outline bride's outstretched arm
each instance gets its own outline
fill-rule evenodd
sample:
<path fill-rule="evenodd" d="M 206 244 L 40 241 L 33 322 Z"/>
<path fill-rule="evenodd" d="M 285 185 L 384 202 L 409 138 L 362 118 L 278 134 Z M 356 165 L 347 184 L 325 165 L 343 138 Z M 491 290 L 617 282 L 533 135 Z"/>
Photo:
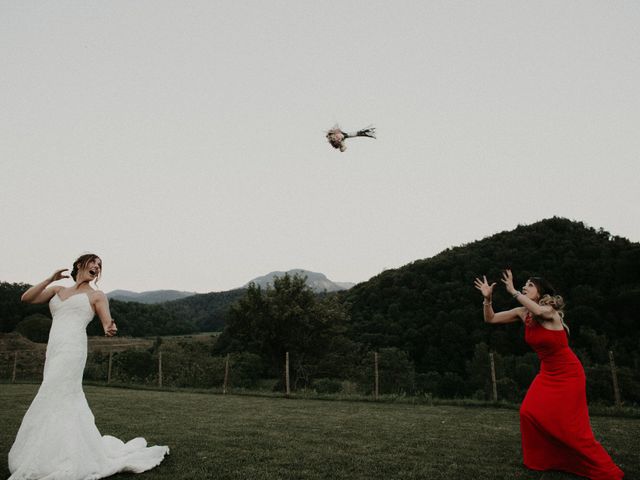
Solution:
<path fill-rule="evenodd" d="M 45 303 L 51 299 L 62 287 L 59 286 L 47 288 L 51 283 L 65 278 L 69 278 L 69 276 L 64 274 L 69 269 L 60 269 L 55 271 L 52 275 L 43 281 L 31 287 L 26 291 L 25 291 L 21 297 L 21 301 L 27 303 L 36 304 Z"/>
<path fill-rule="evenodd" d="M 95 298 L 94 303 L 94 307 L 103 327 L 105 336 L 114 336 L 117 332 L 117 328 L 115 322 L 111 316 L 109 308 L 108 299 L 102 291 L 96 291 L 94 294 Z"/>

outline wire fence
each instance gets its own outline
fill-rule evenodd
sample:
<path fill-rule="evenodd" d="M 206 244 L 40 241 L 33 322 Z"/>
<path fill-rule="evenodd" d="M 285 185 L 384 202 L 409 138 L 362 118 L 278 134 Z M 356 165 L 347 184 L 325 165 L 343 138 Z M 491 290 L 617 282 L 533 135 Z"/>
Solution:
<path fill-rule="evenodd" d="M 492 351 L 479 364 L 479 370 L 471 380 L 458 377 L 454 374 L 431 372 L 426 374 L 404 371 L 402 365 L 390 364 L 384 353 L 373 352 L 369 361 L 360 366 L 359 374 L 350 378 L 317 378 L 302 385 L 292 379 L 291 357 L 287 351 L 282 360 L 282 378 L 263 378 L 260 357 L 250 354 L 236 354 L 221 356 L 195 354 L 173 349 L 150 351 L 147 341 L 137 347 L 129 343 L 120 345 L 112 344 L 110 351 L 89 350 L 84 375 L 84 380 L 107 384 L 145 385 L 160 388 L 200 388 L 221 390 L 224 394 L 239 390 L 268 390 L 290 395 L 293 391 L 312 390 L 321 394 L 327 393 L 368 395 L 376 399 L 388 394 L 429 395 L 441 398 L 463 397 L 497 402 L 501 400 L 520 402 L 536 372 L 535 368 L 525 369 L 529 375 L 506 374 L 505 360 Z M 587 379 L 587 394 L 590 401 L 619 407 L 640 404 L 640 375 L 636 371 L 627 367 L 617 368 L 614 352 L 609 350 L 609 365 L 590 365 L 585 368 Z M 0 382 L 38 382 L 42 380 L 45 353 L 44 349 L 0 352 Z M 467 388 L 442 388 L 454 385 L 464 383 Z M 469 388 L 469 381 L 476 385 Z"/>

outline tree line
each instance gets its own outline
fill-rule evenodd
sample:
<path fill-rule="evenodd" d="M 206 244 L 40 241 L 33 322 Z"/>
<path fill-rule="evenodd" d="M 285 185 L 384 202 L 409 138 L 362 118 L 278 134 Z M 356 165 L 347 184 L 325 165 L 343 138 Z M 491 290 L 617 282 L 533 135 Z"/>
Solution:
<path fill-rule="evenodd" d="M 496 352 L 503 381 L 515 385 L 522 395 L 537 370 L 537 360 L 524 341 L 524 327 L 519 323 L 501 326 L 483 324 L 481 297 L 472 286 L 473 279 L 484 274 L 497 283 L 492 304 L 496 311 L 519 306 L 502 288 L 499 280 L 502 269 L 511 268 L 519 285 L 534 275 L 546 277 L 566 300 L 565 319 L 571 329 L 570 343 L 588 371 L 608 362 L 608 351 L 613 350 L 625 376 L 630 378 L 624 383 L 628 396 L 640 401 L 640 384 L 636 375 L 640 362 L 640 245 L 567 219 L 551 218 L 466 245 L 449 249 L 432 258 L 417 261 L 398 269 L 386 271 L 368 281 L 353 288 L 343 295 L 343 302 L 348 305 L 351 319 L 351 338 L 374 349 L 399 348 L 407 354 L 420 380 L 432 384 L 424 388 L 437 388 L 448 393 L 469 394 L 488 387 L 473 372 L 486 370 L 486 351 Z"/>
<path fill-rule="evenodd" d="M 520 286 L 533 274 L 546 277 L 566 300 L 565 318 L 571 330 L 570 343 L 587 370 L 590 399 L 609 398 L 612 390 L 607 368 L 609 350 L 615 351 L 624 398 L 640 403 L 640 321 L 640 244 L 570 220 L 556 217 L 492 236 L 380 274 L 344 293 L 316 295 L 305 284 L 303 278 L 284 276 L 266 290 L 252 284 L 246 290 L 200 295 L 156 306 L 112 301 L 113 316 L 117 319 L 121 334 L 144 336 L 223 330 L 217 343 L 207 355 L 218 358 L 230 353 L 250 355 L 252 368 L 263 377 L 282 378 L 284 353 L 290 352 L 293 387 L 306 387 L 336 389 L 340 382 L 351 381 L 364 390 L 372 388 L 371 364 L 373 351 L 379 353 L 381 388 L 391 392 L 426 392 L 442 397 L 465 396 L 487 398 L 489 394 L 488 353 L 494 353 L 501 398 L 520 399 L 539 368 L 537 358 L 525 343 L 522 324 L 499 326 L 483 324 L 480 294 L 473 287 L 473 279 L 484 274 L 497 283 L 493 301 L 494 310 L 516 307 L 514 300 L 501 289 L 499 277 L 503 268 L 511 268 Z M 1 283 L 0 288 L 0 331 L 12 331 L 32 315 L 47 315 L 46 307 L 19 305 L 19 295 L 27 285 Z"/>
<path fill-rule="evenodd" d="M 216 292 L 195 295 L 179 300 L 155 304 L 146 304 L 135 302 L 127 302 L 113 299 L 109 302 L 112 315 L 117 323 L 120 335 L 137 337 L 165 335 L 176 335 L 200 332 L 219 331 L 223 329 L 230 305 L 243 295 L 244 290 L 238 289 L 225 292 Z M 21 303 L 20 296 L 31 286 L 24 283 L 0 282 L 0 333 L 17 331 L 33 341 L 46 341 L 51 322 L 48 305 L 33 305 Z M 102 331 L 99 322 L 91 322 L 88 328 L 88 335 L 101 335 Z"/>

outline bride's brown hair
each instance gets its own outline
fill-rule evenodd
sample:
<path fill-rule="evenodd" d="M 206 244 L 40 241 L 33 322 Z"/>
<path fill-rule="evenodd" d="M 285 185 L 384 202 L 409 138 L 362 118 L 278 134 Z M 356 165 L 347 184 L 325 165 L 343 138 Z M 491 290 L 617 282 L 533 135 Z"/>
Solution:
<path fill-rule="evenodd" d="M 90 253 L 79 256 L 73 263 L 73 268 L 70 274 L 75 282 L 79 270 L 83 269 L 92 261 L 96 259 L 101 259 L 98 255 Z M 96 278 L 96 283 L 101 276 L 102 270 L 102 266 L 101 266 L 99 275 Z"/>

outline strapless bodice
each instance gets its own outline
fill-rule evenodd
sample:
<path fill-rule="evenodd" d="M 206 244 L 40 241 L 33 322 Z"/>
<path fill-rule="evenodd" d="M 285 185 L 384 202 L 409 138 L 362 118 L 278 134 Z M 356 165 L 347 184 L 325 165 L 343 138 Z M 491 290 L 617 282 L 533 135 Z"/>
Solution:
<path fill-rule="evenodd" d="M 69 347 L 86 348 L 86 328 L 94 316 L 94 312 L 91 306 L 87 293 L 80 293 L 63 300 L 56 294 L 49 303 L 49 305 L 53 320 L 49 336 L 48 349 L 64 345 Z"/>
<path fill-rule="evenodd" d="M 545 328 L 536 321 L 528 317 L 525 323 L 525 341 L 536 353 L 541 363 L 541 372 L 545 373 L 554 374 L 560 372 L 564 374 L 571 370 L 576 370 L 576 375 L 583 375 L 583 369 L 579 360 L 575 354 L 570 348 L 568 342 L 568 338 L 565 330 L 550 330 Z"/>

